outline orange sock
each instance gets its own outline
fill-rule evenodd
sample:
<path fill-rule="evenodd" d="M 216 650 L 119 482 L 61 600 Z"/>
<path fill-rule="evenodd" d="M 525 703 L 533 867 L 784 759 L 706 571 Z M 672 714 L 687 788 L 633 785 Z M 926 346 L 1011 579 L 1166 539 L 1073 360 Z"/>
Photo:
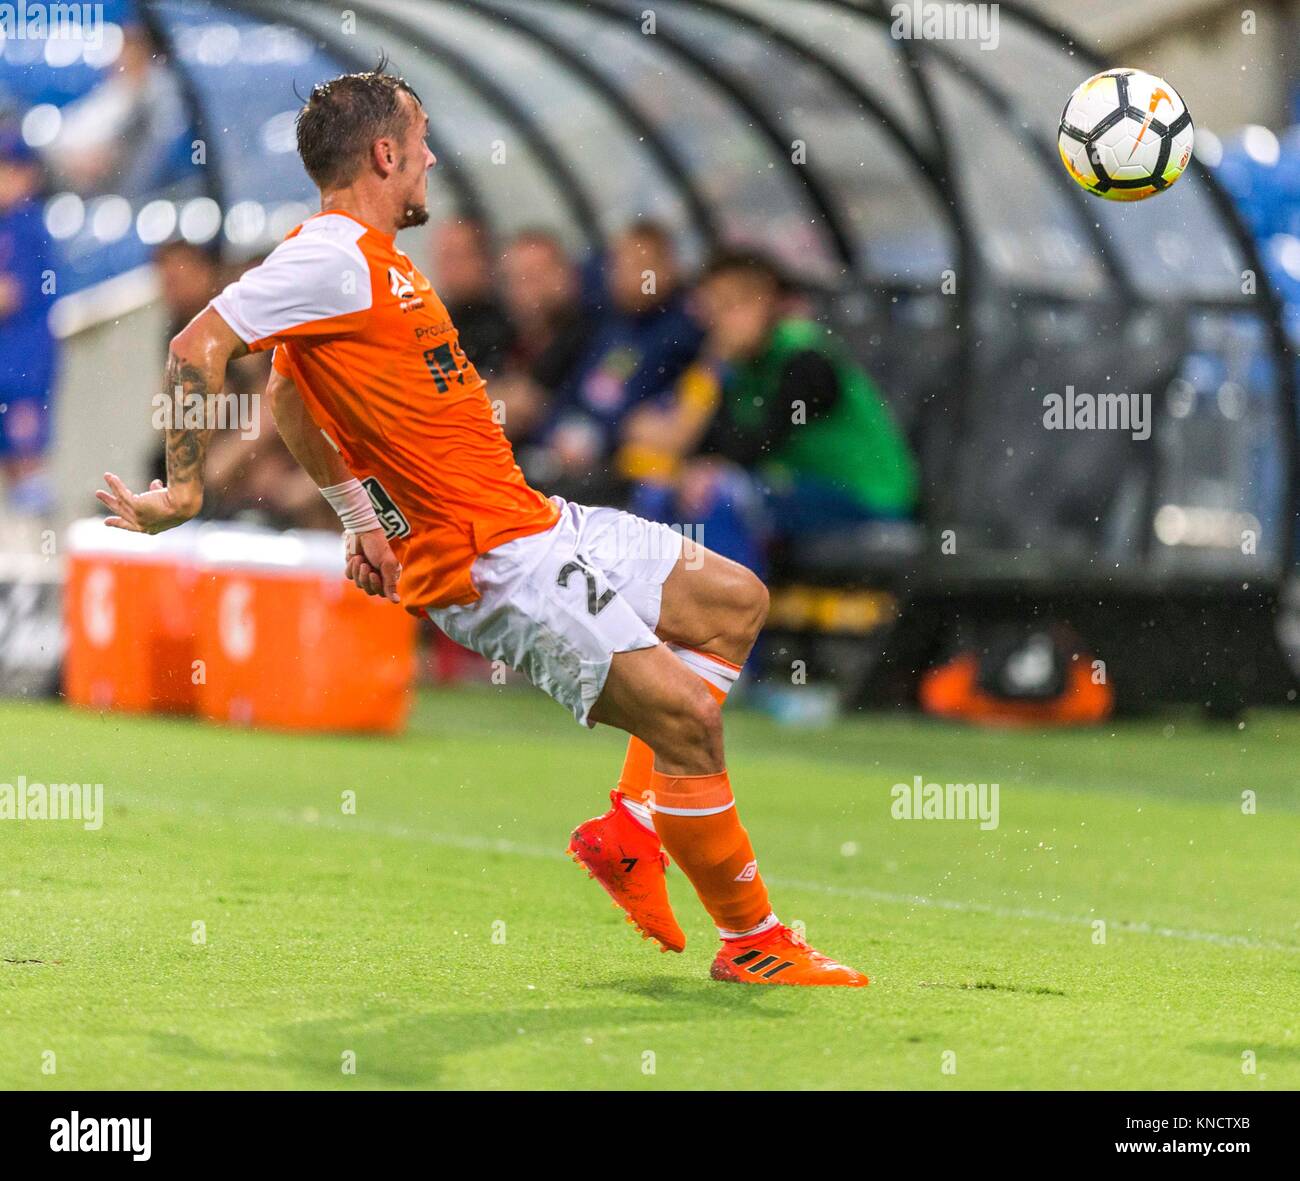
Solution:
<path fill-rule="evenodd" d="M 740 667 L 718 657 L 692 649 L 670 644 L 669 648 L 705 681 L 716 700 L 722 703 L 739 675 Z M 640 802 L 649 788 L 654 759 L 653 750 L 645 743 L 634 736 L 629 739 L 625 761 L 617 786 L 618 792 L 634 802 Z"/>
<path fill-rule="evenodd" d="M 775 921 L 749 838 L 738 818 L 727 771 L 701 776 L 668 776 L 652 769 L 647 801 L 662 845 L 686 875 L 724 938 L 735 938 Z"/>

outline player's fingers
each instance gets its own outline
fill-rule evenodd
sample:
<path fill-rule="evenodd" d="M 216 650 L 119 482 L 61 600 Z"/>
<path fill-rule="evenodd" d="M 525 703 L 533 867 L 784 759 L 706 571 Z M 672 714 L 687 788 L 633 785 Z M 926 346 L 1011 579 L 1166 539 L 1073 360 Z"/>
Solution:
<path fill-rule="evenodd" d="M 384 597 L 390 601 L 396 603 L 400 601 L 397 592 L 397 585 L 400 577 L 401 567 L 391 554 L 381 565 L 382 589 Z"/>
<path fill-rule="evenodd" d="M 150 484 L 150 491 L 163 490 L 166 486 L 162 480 L 158 479 L 154 479 Z"/>
<path fill-rule="evenodd" d="M 115 516 L 106 518 L 105 517 L 104 524 L 110 527 L 136 532 L 143 532 L 138 525 L 127 521 L 120 517 Z"/>
<path fill-rule="evenodd" d="M 128 487 L 115 475 L 111 473 L 104 473 L 104 477 L 110 487 L 122 501 L 129 503 L 134 500 L 134 495 Z"/>
<path fill-rule="evenodd" d="M 130 502 L 124 502 L 118 497 L 100 490 L 96 492 L 97 499 L 113 512 L 118 519 L 124 519 L 129 526 L 137 530 L 138 519 Z"/>
<path fill-rule="evenodd" d="M 369 571 L 367 582 L 367 589 L 369 594 L 373 596 L 377 596 L 383 593 L 383 582 L 379 572 L 372 568 Z"/>

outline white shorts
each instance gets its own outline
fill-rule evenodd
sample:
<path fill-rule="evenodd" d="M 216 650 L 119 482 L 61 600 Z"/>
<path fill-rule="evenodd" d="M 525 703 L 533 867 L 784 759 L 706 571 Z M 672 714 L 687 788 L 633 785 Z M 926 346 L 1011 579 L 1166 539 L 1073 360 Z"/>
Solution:
<path fill-rule="evenodd" d="M 468 605 L 429 609 L 428 615 L 450 638 L 491 661 L 501 661 L 526 675 L 530 682 L 570 710 L 579 722 L 592 727 L 588 714 L 603 689 L 613 654 L 655 647 L 663 584 L 682 553 L 681 533 L 614 508 L 582 506 L 551 497 L 561 512 L 558 522 L 547 531 L 512 540 L 476 558 L 470 576 L 481 598 Z"/>

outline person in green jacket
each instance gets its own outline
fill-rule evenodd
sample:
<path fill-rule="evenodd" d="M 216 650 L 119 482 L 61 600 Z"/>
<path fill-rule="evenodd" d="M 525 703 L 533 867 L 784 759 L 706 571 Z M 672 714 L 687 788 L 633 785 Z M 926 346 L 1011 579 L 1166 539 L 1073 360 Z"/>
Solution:
<path fill-rule="evenodd" d="M 669 404 L 644 407 L 627 425 L 621 463 L 625 474 L 637 481 L 633 511 L 664 521 L 703 527 L 702 543 L 761 572 L 770 540 L 835 530 L 867 521 L 907 519 L 915 511 L 918 481 L 916 464 L 904 437 L 870 378 L 824 326 L 786 312 L 789 291 L 776 265 L 758 253 L 732 250 L 717 257 L 706 270 L 698 294 L 698 308 L 708 333 L 700 358 L 681 380 Z"/>

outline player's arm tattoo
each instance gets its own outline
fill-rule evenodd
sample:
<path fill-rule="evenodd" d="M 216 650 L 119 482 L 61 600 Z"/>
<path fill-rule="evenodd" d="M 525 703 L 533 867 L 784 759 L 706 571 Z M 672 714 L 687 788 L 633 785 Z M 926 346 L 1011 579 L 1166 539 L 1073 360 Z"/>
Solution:
<path fill-rule="evenodd" d="M 166 462 L 168 487 L 185 499 L 201 505 L 203 490 L 203 463 L 213 432 L 209 425 L 213 417 L 208 413 L 211 390 L 210 375 L 200 366 L 172 353 L 168 359 L 166 374 L 166 389 L 172 400 L 172 426 L 166 431 Z"/>

